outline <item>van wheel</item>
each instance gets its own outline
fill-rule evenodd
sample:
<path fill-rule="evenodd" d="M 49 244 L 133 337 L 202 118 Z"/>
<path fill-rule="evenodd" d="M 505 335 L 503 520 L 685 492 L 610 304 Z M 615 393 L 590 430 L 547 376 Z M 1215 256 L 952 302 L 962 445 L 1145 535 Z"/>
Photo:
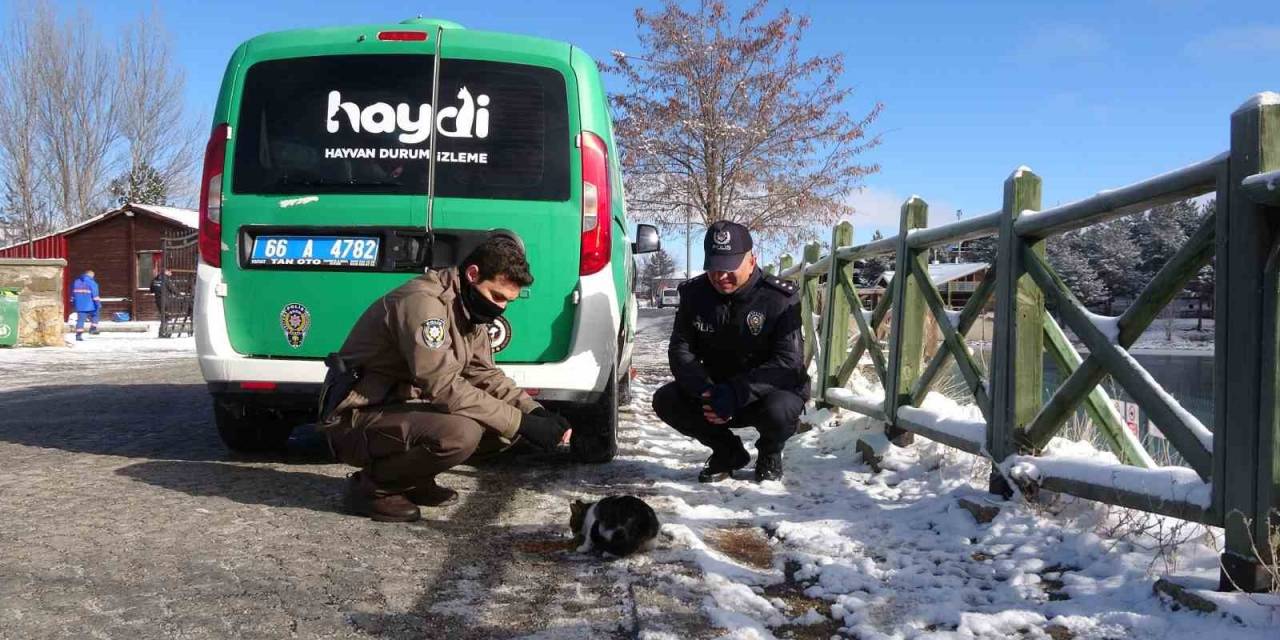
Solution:
<path fill-rule="evenodd" d="M 578 415 L 578 419 L 574 424 L 569 447 L 576 461 L 590 463 L 602 463 L 611 461 L 617 453 L 618 402 L 617 370 L 616 365 L 610 373 L 609 382 L 600 399 L 596 404 L 585 407 Z"/>
<path fill-rule="evenodd" d="M 214 417 L 219 436 L 227 447 L 232 451 L 248 453 L 279 452 L 286 450 L 287 441 L 292 431 L 292 425 L 278 416 L 238 403 L 229 403 L 214 399 Z"/>

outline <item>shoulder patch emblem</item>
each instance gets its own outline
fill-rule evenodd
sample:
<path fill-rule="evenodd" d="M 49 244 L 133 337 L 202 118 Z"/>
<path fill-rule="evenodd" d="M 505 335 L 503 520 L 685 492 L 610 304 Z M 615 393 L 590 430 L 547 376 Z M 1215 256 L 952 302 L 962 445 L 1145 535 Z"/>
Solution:
<path fill-rule="evenodd" d="M 443 345 L 446 333 L 444 320 L 440 318 L 431 318 L 422 323 L 421 328 L 422 339 L 425 346 L 432 349 L 438 349 Z"/>
<path fill-rule="evenodd" d="M 750 311 L 746 317 L 746 321 L 748 329 L 753 336 L 759 335 L 763 328 L 765 320 L 764 314 L 758 311 Z"/>

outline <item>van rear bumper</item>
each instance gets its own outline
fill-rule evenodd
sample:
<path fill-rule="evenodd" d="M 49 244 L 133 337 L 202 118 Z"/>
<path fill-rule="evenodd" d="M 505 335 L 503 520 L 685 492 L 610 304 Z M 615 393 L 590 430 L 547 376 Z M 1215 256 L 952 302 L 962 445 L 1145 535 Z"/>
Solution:
<path fill-rule="evenodd" d="M 581 403 L 597 401 L 603 393 L 617 357 L 616 335 L 620 320 L 610 273 L 608 269 L 580 280 L 580 299 L 575 318 L 575 333 L 570 350 L 573 355 L 561 362 L 534 364 L 503 364 L 499 367 L 520 386 L 531 391 L 538 400 Z M 202 264 L 198 266 L 194 305 L 197 351 L 200 369 L 211 391 L 234 391 L 240 382 L 254 381 L 273 382 L 279 385 L 313 385 L 317 389 L 327 373 L 322 360 L 248 357 L 235 351 L 230 344 L 222 298 L 217 294 L 222 282 L 220 269 Z M 266 399 L 270 394 L 256 394 Z"/>

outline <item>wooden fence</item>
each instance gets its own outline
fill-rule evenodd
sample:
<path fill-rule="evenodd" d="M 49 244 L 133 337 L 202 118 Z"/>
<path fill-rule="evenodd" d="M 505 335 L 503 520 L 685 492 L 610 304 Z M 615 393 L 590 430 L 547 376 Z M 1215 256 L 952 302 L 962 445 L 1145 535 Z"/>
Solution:
<path fill-rule="evenodd" d="M 914 433 L 994 461 L 990 491 L 1010 496 L 1011 482 L 1226 528 L 1221 589 L 1268 590 L 1280 541 L 1271 537 L 1280 515 L 1280 312 L 1280 95 L 1266 92 L 1247 101 L 1230 118 L 1230 151 L 1204 161 L 1072 203 L 1041 210 L 1041 178 L 1024 166 L 1005 180 L 1000 211 L 929 229 L 927 203 L 914 195 L 902 205 L 899 235 L 855 246 L 850 223 L 835 226 L 826 256 L 817 242 L 806 245 L 800 264 L 783 255 L 776 272 L 801 284 L 806 357 L 817 365 L 816 397 L 828 404 L 883 420 L 887 438 L 896 445 L 908 444 Z M 1046 238 L 1182 199 L 1216 193 L 1217 208 L 1117 319 L 1089 314 L 1045 258 Z M 1160 387 L 1127 351 L 1182 289 L 1216 254 L 1216 306 L 1214 368 L 1214 430 L 1210 430 Z M 930 247 L 995 236 L 998 257 L 959 314 L 948 311 L 926 272 Z M 1123 464 L 1112 465 L 1038 455 L 1081 405 Z M 1100 383 L 1107 374 L 1139 404 L 1189 466 L 1159 468 L 1133 432 L 1129 432 Z M 974 423 L 933 414 L 918 407 L 949 359 L 953 359 L 983 419 Z M 896 253 L 895 277 L 874 309 L 863 309 L 851 271 L 854 260 Z M 993 295 L 995 315 L 991 370 L 987 373 L 965 345 L 963 339 Z M 887 393 L 882 397 L 860 397 L 844 388 L 865 354 Z M 1047 402 L 1043 401 L 1043 358 L 1046 351 L 1066 378 Z M 942 330 L 943 345 L 927 362 L 924 357 L 924 322 L 931 315 Z M 874 336 L 891 308 L 893 312 L 886 353 Z M 1079 354 L 1046 306 L 1046 302 L 1088 350 Z M 850 342 L 850 321 L 858 330 Z"/>

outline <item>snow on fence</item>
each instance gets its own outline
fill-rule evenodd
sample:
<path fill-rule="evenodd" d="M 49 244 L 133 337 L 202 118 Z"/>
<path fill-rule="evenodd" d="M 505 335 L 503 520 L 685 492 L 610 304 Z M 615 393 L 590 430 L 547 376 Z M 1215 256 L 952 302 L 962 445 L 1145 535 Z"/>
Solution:
<path fill-rule="evenodd" d="M 989 490 L 1009 496 L 1013 482 L 1226 528 L 1221 587 L 1261 591 L 1271 587 L 1265 564 L 1274 563 L 1268 525 L 1280 518 L 1280 260 L 1280 232 L 1273 220 L 1280 216 L 1280 96 L 1267 92 L 1249 100 L 1230 117 L 1231 150 L 1206 160 L 1072 203 L 1041 210 L 1041 177 L 1021 166 L 1005 181 L 1001 210 L 934 228 L 927 228 L 928 203 L 914 195 L 903 204 L 899 235 L 856 246 L 848 221 L 834 227 L 827 255 L 816 241 L 806 246 L 800 264 L 783 255 L 775 271 L 801 285 L 806 356 L 818 371 L 816 395 L 826 404 L 867 415 L 886 423 L 884 437 L 896 445 L 907 445 L 916 434 L 994 460 Z M 1045 258 L 1045 238 L 1209 192 L 1216 195 L 1218 207 L 1118 318 L 1101 318 L 1088 312 Z M 1126 351 L 1178 293 L 1216 254 L 1216 299 L 1214 397 L 1216 433 L 1212 433 L 1156 382 Z M 949 310 L 928 275 L 927 250 L 938 245 L 995 236 L 998 256 L 960 312 Z M 1187 463 L 1187 467 L 1158 467 L 1139 439 L 1127 429 L 1100 383 L 1108 374 L 1138 403 Z M 1099 429 L 1121 464 L 1039 455 L 1080 406 Z M 983 420 L 958 420 L 918 408 L 949 358 L 954 360 Z M 865 310 L 850 271 L 856 260 L 896 253 L 894 275 L 874 309 Z M 963 340 L 991 298 L 996 309 L 991 371 L 985 372 Z M 844 387 L 865 354 L 887 393 L 882 397 L 857 396 Z M 1043 400 L 1043 359 L 1046 352 L 1067 377 L 1048 401 Z M 934 317 L 942 333 L 942 345 L 927 362 L 924 357 L 925 318 Z M 1046 313 L 1046 301 L 1089 351 L 1082 357 L 1055 318 Z M 893 312 L 886 350 L 875 336 L 891 308 Z"/>

